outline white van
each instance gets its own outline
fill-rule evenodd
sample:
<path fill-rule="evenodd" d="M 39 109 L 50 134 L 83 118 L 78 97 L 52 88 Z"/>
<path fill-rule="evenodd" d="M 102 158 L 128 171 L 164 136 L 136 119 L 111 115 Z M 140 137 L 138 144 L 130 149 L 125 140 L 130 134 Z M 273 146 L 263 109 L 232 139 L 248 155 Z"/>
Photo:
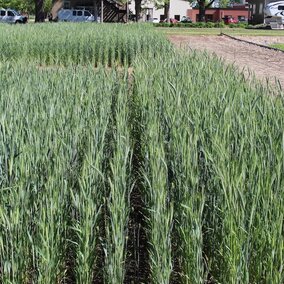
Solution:
<path fill-rule="evenodd" d="M 58 21 L 71 22 L 91 22 L 95 21 L 95 19 L 94 17 L 89 11 L 85 10 L 67 9 L 61 9 L 58 13 Z"/>
<path fill-rule="evenodd" d="M 0 9 L 0 22 L 13 24 L 14 23 L 26 23 L 27 21 L 27 17 L 20 15 L 17 11 L 10 9 Z"/>

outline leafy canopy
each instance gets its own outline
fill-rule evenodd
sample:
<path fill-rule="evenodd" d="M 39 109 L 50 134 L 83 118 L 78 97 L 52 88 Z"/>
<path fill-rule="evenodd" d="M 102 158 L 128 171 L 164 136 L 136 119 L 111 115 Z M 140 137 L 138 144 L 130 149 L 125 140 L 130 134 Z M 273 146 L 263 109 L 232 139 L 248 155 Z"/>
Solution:
<path fill-rule="evenodd" d="M 19 11 L 26 12 L 31 13 L 29 14 L 34 14 L 35 10 L 35 0 L 0 0 L 0 8 L 11 8 Z M 49 12 L 51 10 L 52 4 L 52 0 L 44 0 L 44 8 L 45 12 Z"/>

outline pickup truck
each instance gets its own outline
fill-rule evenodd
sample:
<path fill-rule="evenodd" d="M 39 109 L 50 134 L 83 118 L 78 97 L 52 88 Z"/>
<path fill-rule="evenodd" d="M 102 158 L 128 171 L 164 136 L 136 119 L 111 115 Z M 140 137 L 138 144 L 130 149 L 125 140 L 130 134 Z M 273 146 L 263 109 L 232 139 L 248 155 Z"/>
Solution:
<path fill-rule="evenodd" d="M 0 23 L 8 23 L 12 24 L 23 23 L 21 24 L 27 23 L 27 17 L 23 16 L 16 11 L 12 9 L 5 9 L 1 8 L 0 11 Z"/>

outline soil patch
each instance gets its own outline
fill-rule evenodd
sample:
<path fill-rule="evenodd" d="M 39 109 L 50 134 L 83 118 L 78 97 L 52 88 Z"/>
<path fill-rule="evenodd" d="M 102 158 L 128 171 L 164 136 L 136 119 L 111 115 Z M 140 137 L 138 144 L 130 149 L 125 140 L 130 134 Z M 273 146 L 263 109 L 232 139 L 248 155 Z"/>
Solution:
<path fill-rule="evenodd" d="M 233 36 L 239 39 L 248 41 L 263 45 L 269 46 L 273 44 L 277 44 L 284 43 L 284 36 Z"/>
<path fill-rule="evenodd" d="M 175 45 L 179 47 L 188 47 L 189 49 L 204 50 L 210 53 L 213 53 L 222 58 L 228 63 L 232 63 L 237 66 L 248 75 L 253 73 L 261 80 L 266 80 L 270 83 L 274 83 L 278 81 L 284 89 L 284 57 L 282 52 L 271 50 L 234 40 L 224 36 L 169 36 L 170 41 Z M 271 36 L 264 36 L 262 37 L 238 37 L 238 38 L 265 45 L 284 42 L 284 36 L 279 36 L 275 37 Z"/>

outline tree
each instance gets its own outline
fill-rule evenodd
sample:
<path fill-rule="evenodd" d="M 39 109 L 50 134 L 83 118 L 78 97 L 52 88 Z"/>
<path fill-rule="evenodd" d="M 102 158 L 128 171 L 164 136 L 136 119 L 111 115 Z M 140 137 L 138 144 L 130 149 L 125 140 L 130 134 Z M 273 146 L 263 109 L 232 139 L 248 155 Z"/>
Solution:
<path fill-rule="evenodd" d="M 167 20 L 168 24 L 170 21 L 170 0 L 166 0 L 164 3 L 164 16 Z"/>
<path fill-rule="evenodd" d="M 167 22 L 170 22 L 170 1 L 172 0 L 152 0 L 154 3 L 156 9 L 162 9 L 163 7 L 164 11 L 164 16 L 166 20 L 167 18 Z"/>
<path fill-rule="evenodd" d="M 7 8 L 12 8 L 19 11 L 31 13 L 34 13 L 35 8 L 33 0 L 0 0 L 0 7 Z"/>
<path fill-rule="evenodd" d="M 48 12 L 49 14 L 51 11 L 53 1 L 51 0 L 34 0 L 35 2 L 35 22 L 44 22 L 44 21 Z"/>
<path fill-rule="evenodd" d="M 36 16 L 36 22 L 40 22 L 44 21 L 45 15 L 49 12 L 50 12 L 52 5 L 52 0 L 0 0 L 0 7 L 7 8 L 12 8 L 19 11 L 28 13 L 29 14 L 35 14 Z"/>
<path fill-rule="evenodd" d="M 35 22 L 44 22 L 45 18 L 44 5 L 44 0 L 35 0 Z"/>
<path fill-rule="evenodd" d="M 142 0 L 135 0 L 135 10 L 136 22 L 138 22 L 140 20 L 141 16 L 141 6 Z"/>
<path fill-rule="evenodd" d="M 219 0 L 219 8 L 227 8 L 229 6 L 230 2 L 229 0 Z"/>
<path fill-rule="evenodd" d="M 198 21 L 201 22 L 205 22 L 206 20 L 205 16 L 206 14 L 206 9 L 210 7 L 215 1 L 216 0 L 210 0 L 209 4 L 208 2 L 207 4 L 206 0 L 197 0 L 197 2 L 199 9 L 199 16 Z"/>

